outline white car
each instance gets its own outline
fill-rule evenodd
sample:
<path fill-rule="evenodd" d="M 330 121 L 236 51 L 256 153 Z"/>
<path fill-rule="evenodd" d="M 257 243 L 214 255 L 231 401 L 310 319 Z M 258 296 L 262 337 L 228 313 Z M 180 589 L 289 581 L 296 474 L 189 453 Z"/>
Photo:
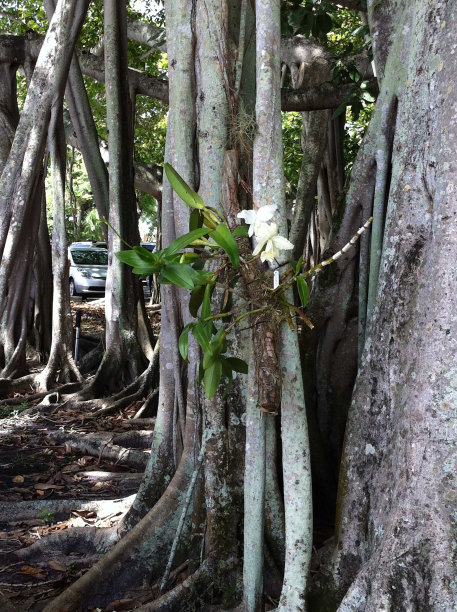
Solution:
<path fill-rule="evenodd" d="M 68 248 L 68 254 L 70 265 L 69 275 L 70 289 L 70 295 L 75 296 L 79 295 L 86 296 L 103 293 L 105 292 L 106 279 L 108 259 L 108 253 L 107 249 L 73 245 Z"/>

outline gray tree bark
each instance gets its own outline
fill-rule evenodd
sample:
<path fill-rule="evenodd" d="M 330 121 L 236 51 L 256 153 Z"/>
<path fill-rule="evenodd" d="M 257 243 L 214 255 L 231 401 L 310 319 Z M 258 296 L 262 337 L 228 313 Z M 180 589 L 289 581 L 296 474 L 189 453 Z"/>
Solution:
<path fill-rule="evenodd" d="M 105 297 L 106 325 L 106 352 L 92 384 L 82 393 L 81 398 L 105 393 L 113 388 L 115 383 L 128 384 L 137 378 L 146 365 L 146 360 L 139 341 L 137 302 L 141 299 L 139 278 L 133 275 L 132 271 L 115 257 L 115 252 L 125 249 L 124 240 L 128 244 L 138 244 L 139 240 L 135 196 L 133 184 L 133 142 L 130 101 L 128 93 L 127 70 L 126 7 L 111 0 L 106 0 L 104 7 L 106 58 L 106 84 L 108 139 L 110 154 L 109 177 L 109 194 L 110 200 L 108 242 L 109 255 Z"/>
<path fill-rule="evenodd" d="M 454 219 L 457 214 L 455 199 L 456 177 L 457 115 L 452 93 L 457 64 L 454 52 L 457 21 L 456 3 L 446 1 L 436 4 L 420 0 L 369 4 L 368 17 L 374 41 L 375 59 L 381 79 L 380 98 L 357 164 L 375 165 L 376 171 L 370 182 L 383 205 L 375 208 L 381 240 L 378 247 L 379 266 L 370 267 L 371 282 L 376 288 L 348 423 L 340 479 L 337 540 L 329 562 L 316 581 L 313 600 L 321 610 L 324 601 L 341 610 L 454 610 L 457 599 L 456 565 L 453 561 L 456 542 L 454 510 L 457 492 L 455 415 L 456 395 L 455 337 L 457 332 L 455 285 L 456 236 Z M 350 189 L 349 198 L 364 203 L 372 191 L 356 181 Z M 359 167 L 354 169 L 360 179 Z"/>
<path fill-rule="evenodd" d="M 40 219 L 41 193 L 38 188 L 51 105 L 61 94 L 65 85 L 70 60 L 88 4 L 88 0 L 61 0 L 58 4 L 55 16 L 51 23 L 33 74 L 25 104 L 15 135 L 9 156 L 0 179 L 0 209 L 2 213 L 0 224 L 0 255 L 2 264 L 0 272 L 0 311 L 4 357 L 3 377 L 13 377 L 25 371 L 25 350 L 28 321 L 28 303 L 20 298 L 28 293 L 35 243 Z"/>
<path fill-rule="evenodd" d="M 53 294 L 52 341 L 49 358 L 45 368 L 37 377 L 37 390 L 47 390 L 55 387 L 57 382 L 81 382 L 82 378 L 74 362 L 72 354 L 73 346 L 73 327 L 70 304 L 67 246 L 65 226 L 65 190 L 66 150 L 65 135 L 63 127 L 63 96 L 53 104 L 49 129 L 49 144 L 53 190 L 53 225 L 52 248 Z"/>

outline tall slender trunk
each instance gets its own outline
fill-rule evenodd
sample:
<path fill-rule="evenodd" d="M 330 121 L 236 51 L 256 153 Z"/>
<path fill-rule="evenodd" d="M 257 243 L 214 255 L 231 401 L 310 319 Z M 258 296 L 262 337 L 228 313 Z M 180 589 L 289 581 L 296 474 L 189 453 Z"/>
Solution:
<path fill-rule="evenodd" d="M 70 305 L 67 246 L 65 223 L 65 188 L 66 154 L 65 132 L 63 126 L 63 96 L 52 107 L 49 129 L 49 144 L 53 190 L 53 228 L 52 247 L 53 293 L 52 343 L 48 363 L 38 377 L 37 386 L 45 390 L 55 387 L 56 382 L 69 382 L 83 380 L 73 360 L 72 353 L 72 319 Z"/>

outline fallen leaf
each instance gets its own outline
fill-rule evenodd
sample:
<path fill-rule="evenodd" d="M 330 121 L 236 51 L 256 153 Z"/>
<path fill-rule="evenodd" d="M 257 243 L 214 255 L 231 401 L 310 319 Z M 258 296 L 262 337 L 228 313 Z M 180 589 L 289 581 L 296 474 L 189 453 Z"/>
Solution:
<path fill-rule="evenodd" d="M 45 496 L 43 495 L 45 494 L 43 490 L 37 490 L 36 493 L 41 496 Z"/>
<path fill-rule="evenodd" d="M 30 575 L 38 575 L 40 574 L 45 576 L 46 572 L 41 568 L 36 568 L 26 565 L 25 565 L 21 567 L 20 572 L 20 573 Z"/>
<path fill-rule="evenodd" d="M 18 475 L 11 479 L 15 483 L 23 483 L 25 479 L 24 478 L 22 475 Z"/>
<path fill-rule="evenodd" d="M 53 569 L 57 571 L 64 572 L 66 572 L 66 568 L 57 562 L 52 560 L 48 562 L 48 565 Z"/>
<path fill-rule="evenodd" d="M 97 481 L 90 489 L 90 491 L 97 491 L 104 488 L 108 488 L 107 484 L 103 482 Z"/>

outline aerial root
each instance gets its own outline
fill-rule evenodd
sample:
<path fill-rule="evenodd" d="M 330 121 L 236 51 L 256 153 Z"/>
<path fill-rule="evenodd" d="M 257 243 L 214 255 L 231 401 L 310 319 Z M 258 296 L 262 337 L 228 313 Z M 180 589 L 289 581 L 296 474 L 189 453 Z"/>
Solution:
<path fill-rule="evenodd" d="M 21 403 L 25 400 L 30 401 L 43 398 L 49 394 L 54 392 L 65 393 L 73 393 L 79 391 L 82 386 L 82 382 L 70 382 L 53 389 L 37 391 L 38 379 L 40 373 L 28 375 L 17 379 L 0 379 L 0 397 L 3 398 L 0 404 L 16 405 Z M 26 393 L 31 392 L 31 394 L 20 398 L 7 398 L 6 396 L 11 393 Z"/>
<path fill-rule="evenodd" d="M 0 524 L 6 524 L 13 520 L 16 522 L 35 519 L 39 513 L 44 512 L 53 515 L 55 520 L 59 521 L 68 519 L 73 511 L 86 511 L 95 512 L 99 515 L 108 516 L 118 514 L 124 514 L 130 507 L 134 500 L 135 494 L 124 498 L 107 500 L 89 500 L 83 501 L 79 499 L 55 499 L 22 501 L 2 504 L 0 512 Z M 133 476 L 130 474 L 120 475 L 123 476 Z"/>
<path fill-rule="evenodd" d="M 144 472 L 148 459 L 148 455 L 141 450 L 131 449 L 111 443 L 116 434 L 104 433 L 93 433 L 82 436 L 80 434 L 68 433 L 61 431 L 56 431 L 49 434 L 50 438 L 61 444 L 67 444 L 72 448 L 89 455 L 103 459 L 131 467 Z M 151 435 L 149 431 L 146 435 Z"/>
<path fill-rule="evenodd" d="M 116 526 L 101 528 L 88 526 L 86 527 L 76 527 L 58 532 L 41 539 L 28 546 L 12 552 L 8 551 L 0 554 L 0 564 L 4 566 L 16 562 L 38 563 L 52 559 L 60 559 L 71 556 L 75 557 L 75 553 L 86 556 L 99 557 L 112 547 L 118 540 Z"/>
<path fill-rule="evenodd" d="M 70 612 L 93 603 L 100 607 L 112 600 L 113 591 L 122 593 L 131 586 L 141 584 L 146 580 L 150 581 L 158 578 L 163 570 L 163 558 L 169 553 L 182 511 L 184 501 L 183 497 L 188 485 L 195 461 L 194 450 L 194 438 L 195 428 L 190 415 L 188 421 L 186 450 L 182 457 L 176 472 L 164 493 L 155 506 L 90 569 L 45 608 L 46 612 L 59 612 L 63 610 Z M 190 524 L 182 540 L 184 552 L 188 543 L 188 535 Z M 142 559 L 141 563 L 132 563 L 132 551 Z M 177 563 L 183 562 L 181 551 Z M 189 517 L 193 514 L 189 509 Z"/>

